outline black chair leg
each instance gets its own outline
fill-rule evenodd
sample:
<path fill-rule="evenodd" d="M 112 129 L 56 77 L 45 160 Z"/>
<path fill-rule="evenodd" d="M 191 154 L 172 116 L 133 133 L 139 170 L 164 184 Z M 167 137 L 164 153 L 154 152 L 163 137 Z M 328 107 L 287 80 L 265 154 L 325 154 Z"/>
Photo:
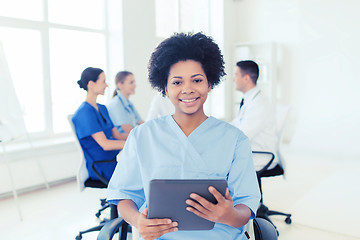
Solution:
<path fill-rule="evenodd" d="M 99 209 L 97 213 L 94 215 L 98 218 L 99 218 L 101 214 L 101 212 L 108 208 L 109 206 L 110 208 L 110 204 L 107 204 L 103 205 L 101 209 Z"/>
<path fill-rule="evenodd" d="M 126 240 L 127 238 L 128 226 L 128 222 L 127 224 L 124 220 L 124 224 L 123 222 L 121 230 L 121 235 L 120 240 Z"/>
<path fill-rule="evenodd" d="M 77 235 L 75 239 L 77 240 L 81 240 L 82 239 L 82 235 L 86 233 L 96 231 L 100 231 L 102 227 L 103 227 L 105 223 L 100 223 L 102 224 L 97 225 L 99 226 L 93 227 L 84 231 L 80 231 L 78 235 Z"/>
<path fill-rule="evenodd" d="M 261 204 L 258 210 L 256 215 L 257 217 L 265 219 L 269 221 L 275 228 L 276 230 L 276 227 L 270 219 L 269 216 L 273 215 L 277 215 L 286 216 L 285 222 L 288 224 L 291 224 L 292 220 L 291 219 L 291 214 L 284 213 L 277 211 L 270 210 L 263 204 Z"/>
<path fill-rule="evenodd" d="M 289 214 L 276 211 L 269 210 L 267 214 L 267 215 L 271 216 L 272 215 L 277 215 L 286 216 L 285 222 L 288 224 L 292 224 L 290 223 L 292 222 L 291 217 L 293 215 Z"/>

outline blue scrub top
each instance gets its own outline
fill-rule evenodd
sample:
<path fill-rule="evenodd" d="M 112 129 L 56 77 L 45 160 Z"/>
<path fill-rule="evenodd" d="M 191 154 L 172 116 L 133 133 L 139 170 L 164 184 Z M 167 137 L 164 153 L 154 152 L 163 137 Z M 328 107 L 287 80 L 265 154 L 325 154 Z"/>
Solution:
<path fill-rule="evenodd" d="M 115 150 L 105 151 L 94 139 L 91 135 L 98 132 L 104 132 L 105 136 L 109 139 L 114 139 L 112 136 L 112 130 L 114 126 L 109 116 L 107 109 L 104 105 L 98 104 L 99 112 L 92 106 L 88 102 L 83 102 L 77 110 L 73 116 L 72 120 L 74 124 L 75 130 L 81 146 L 83 150 L 87 168 L 90 178 L 94 180 L 98 180 L 98 178 L 92 170 L 91 166 L 94 161 L 105 160 L 110 160 L 115 159 L 120 150 Z M 97 164 L 95 167 L 98 172 L 103 176 L 108 179 L 110 179 L 116 166 L 116 163 L 105 163 L 103 164 Z"/>
<path fill-rule="evenodd" d="M 251 211 L 251 218 L 254 218 L 259 204 L 260 194 L 252 157 L 251 147 L 248 138 L 238 129 L 225 122 L 209 117 L 188 136 L 185 135 L 172 116 L 168 115 L 160 118 L 148 121 L 132 130 L 129 135 L 118 163 L 108 187 L 108 201 L 115 204 L 121 199 L 130 199 L 140 208 L 143 204 L 148 207 L 149 193 L 149 184 L 152 179 L 226 179 L 234 205 L 241 204 L 248 206 Z M 230 239 L 235 240 L 246 239 L 243 227 L 235 228 L 224 224 L 216 223 L 214 229 L 207 231 L 180 231 L 166 234 L 158 239 L 182 239 L 205 239 L 209 240 Z"/>
<path fill-rule="evenodd" d="M 108 107 L 109 114 L 111 119 L 115 126 L 119 131 L 119 132 L 124 133 L 124 131 L 121 127 L 121 125 L 128 124 L 130 124 L 133 128 L 137 126 L 138 122 L 142 121 L 141 117 L 140 116 L 132 103 L 132 102 L 125 98 L 119 90 L 117 90 L 117 95 L 113 97 L 107 107 Z"/>

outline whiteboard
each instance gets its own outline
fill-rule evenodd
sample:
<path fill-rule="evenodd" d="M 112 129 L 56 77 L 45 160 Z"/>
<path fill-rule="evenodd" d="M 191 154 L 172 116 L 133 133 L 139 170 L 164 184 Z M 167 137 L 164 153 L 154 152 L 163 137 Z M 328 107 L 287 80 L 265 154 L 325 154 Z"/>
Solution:
<path fill-rule="evenodd" d="M 24 120 L 20 104 L 17 97 L 7 62 L 2 42 L 0 41 L 0 104 L 0 141 L 7 141 L 26 134 L 26 129 Z"/>

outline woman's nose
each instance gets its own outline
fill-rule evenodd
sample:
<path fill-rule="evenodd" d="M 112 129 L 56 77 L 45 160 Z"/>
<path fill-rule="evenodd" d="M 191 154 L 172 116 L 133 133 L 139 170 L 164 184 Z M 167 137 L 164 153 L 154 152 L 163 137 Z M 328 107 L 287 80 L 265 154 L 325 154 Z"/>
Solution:
<path fill-rule="evenodd" d="M 191 83 L 188 83 L 183 85 L 182 93 L 185 94 L 189 94 L 194 92 L 193 88 Z"/>

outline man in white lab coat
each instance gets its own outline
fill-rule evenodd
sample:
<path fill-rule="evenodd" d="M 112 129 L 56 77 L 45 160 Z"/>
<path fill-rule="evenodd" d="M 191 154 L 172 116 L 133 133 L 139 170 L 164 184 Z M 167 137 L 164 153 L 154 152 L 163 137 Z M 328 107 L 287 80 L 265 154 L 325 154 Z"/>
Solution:
<path fill-rule="evenodd" d="M 234 80 L 236 86 L 236 90 L 240 91 L 244 94 L 240 105 L 239 112 L 231 124 L 237 127 L 245 133 L 250 140 L 251 146 L 253 151 L 264 151 L 276 153 L 278 139 L 276 125 L 275 115 L 273 107 L 265 95 L 257 85 L 257 81 L 259 74 L 259 69 L 257 64 L 253 61 L 246 60 L 248 61 L 239 61 L 237 64 Z M 255 169 L 259 170 L 267 164 L 269 160 L 269 157 L 264 155 L 253 154 Z M 278 158 L 275 156 L 274 162 L 270 166 L 269 170 L 278 164 Z"/>

